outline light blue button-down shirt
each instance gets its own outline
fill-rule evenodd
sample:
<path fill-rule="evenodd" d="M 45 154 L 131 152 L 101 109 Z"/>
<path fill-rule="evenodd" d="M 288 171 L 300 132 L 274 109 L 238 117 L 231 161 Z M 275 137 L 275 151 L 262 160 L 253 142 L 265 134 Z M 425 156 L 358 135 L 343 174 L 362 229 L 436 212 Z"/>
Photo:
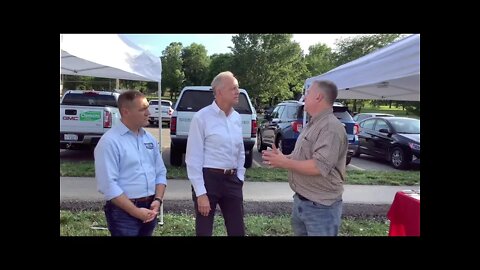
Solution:
<path fill-rule="evenodd" d="M 185 160 L 187 167 L 188 178 L 191 182 L 197 197 L 206 193 L 203 175 L 202 168 L 233 169 L 237 169 L 237 177 L 243 182 L 246 169 L 244 168 L 245 156 L 244 146 L 242 132 L 242 121 L 239 113 L 232 109 L 228 116 L 219 108 L 215 101 L 210 105 L 195 113 L 190 126 L 186 150 Z"/>
<path fill-rule="evenodd" d="M 121 121 L 102 136 L 97 145 L 94 151 L 95 163 L 95 171 L 98 191 L 103 194 L 106 200 L 110 200 L 119 196 L 123 193 L 129 198 L 137 198 L 149 196 L 155 194 L 156 184 L 167 184 L 166 177 L 166 169 L 159 151 L 158 142 L 152 135 L 141 128 L 138 136 L 129 130 Z"/>

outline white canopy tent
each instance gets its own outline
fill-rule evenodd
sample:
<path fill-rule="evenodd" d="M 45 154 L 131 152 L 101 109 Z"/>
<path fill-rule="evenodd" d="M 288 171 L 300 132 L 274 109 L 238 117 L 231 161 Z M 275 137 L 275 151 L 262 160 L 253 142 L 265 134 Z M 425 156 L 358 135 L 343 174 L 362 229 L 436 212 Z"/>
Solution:
<path fill-rule="evenodd" d="M 144 81 L 154 81 L 158 82 L 158 95 L 160 101 L 161 99 L 161 74 L 162 70 L 160 58 L 155 56 L 144 50 L 121 35 L 113 34 L 62 34 L 60 37 L 61 59 L 61 74 L 101 77 L 106 78 L 122 79 Z M 161 152 L 161 131 L 162 125 L 159 123 L 159 143 Z"/>
<path fill-rule="evenodd" d="M 316 80 L 331 80 L 338 86 L 338 99 L 378 99 L 389 100 L 420 101 L 420 34 L 414 34 L 355 60 L 340 66 L 324 74 L 309 78 L 305 81 L 305 89 L 308 89 L 312 82 Z"/>

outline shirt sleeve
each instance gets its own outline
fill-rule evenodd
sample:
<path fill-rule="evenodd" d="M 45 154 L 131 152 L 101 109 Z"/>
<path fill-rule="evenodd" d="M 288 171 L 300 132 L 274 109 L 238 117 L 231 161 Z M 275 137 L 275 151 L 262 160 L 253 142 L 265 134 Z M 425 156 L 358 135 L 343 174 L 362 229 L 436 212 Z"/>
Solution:
<path fill-rule="evenodd" d="M 313 145 L 313 158 L 316 162 L 316 165 L 320 172 L 323 177 L 326 177 L 335 166 L 338 162 L 340 145 L 341 144 L 340 139 L 336 133 L 327 130 L 320 133 L 316 141 Z"/>
<path fill-rule="evenodd" d="M 96 147 L 94 151 L 95 169 L 95 175 L 97 182 L 97 190 L 104 195 L 106 200 L 110 200 L 121 195 L 123 191 L 118 185 L 117 183 L 119 175 L 119 156 L 116 152 L 115 146 L 112 140 L 105 138 L 104 140 L 100 140 Z"/>
<path fill-rule="evenodd" d="M 188 177 L 191 182 L 197 197 L 207 193 L 205 187 L 203 175 L 204 153 L 204 140 L 205 142 L 204 124 L 198 116 L 198 114 L 195 114 L 191 122 L 187 142 L 185 161 L 187 166 L 187 171 Z"/>
<path fill-rule="evenodd" d="M 245 151 L 243 139 L 243 135 L 241 135 L 241 145 L 240 150 L 238 154 L 237 174 L 237 176 L 240 180 L 244 181 L 245 177 L 245 174 L 246 170 L 244 166 L 245 160 Z M 241 117 L 240 120 L 239 124 L 240 126 L 240 130 L 242 130 L 242 128 Z M 251 152 L 253 150 L 252 148 Z"/>
<path fill-rule="evenodd" d="M 167 171 L 162 157 L 160 151 L 158 142 L 154 139 L 156 143 L 154 144 L 155 146 L 155 171 L 156 173 L 155 184 L 162 184 L 167 185 L 167 181 L 166 177 Z"/>

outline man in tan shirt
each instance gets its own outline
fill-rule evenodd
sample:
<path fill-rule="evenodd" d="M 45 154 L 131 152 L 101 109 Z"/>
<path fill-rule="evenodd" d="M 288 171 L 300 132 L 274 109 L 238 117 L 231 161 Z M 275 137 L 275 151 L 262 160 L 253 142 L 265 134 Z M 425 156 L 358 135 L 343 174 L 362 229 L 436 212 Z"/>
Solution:
<path fill-rule="evenodd" d="M 293 152 L 289 155 L 284 155 L 273 146 L 273 150 L 263 152 L 264 162 L 272 167 L 284 168 L 289 170 L 289 185 L 295 193 L 292 214 L 292 226 L 295 236 L 336 236 L 340 227 L 343 201 L 342 203 L 343 184 L 346 176 L 346 161 L 348 141 L 344 125 L 333 115 L 333 104 L 338 94 L 336 85 L 330 81 L 315 81 L 306 92 L 304 109 L 311 117 L 310 121 L 302 131 L 296 142 Z"/>

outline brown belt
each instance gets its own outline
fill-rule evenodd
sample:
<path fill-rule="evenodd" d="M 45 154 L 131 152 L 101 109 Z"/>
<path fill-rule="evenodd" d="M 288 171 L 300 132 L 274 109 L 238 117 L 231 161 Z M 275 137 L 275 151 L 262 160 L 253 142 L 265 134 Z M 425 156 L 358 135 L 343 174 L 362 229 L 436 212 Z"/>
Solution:
<path fill-rule="evenodd" d="M 210 172 L 216 173 L 220 173 L 226 175 L 236 175 L 237 171 L 237 169 L 224 169 L 208 168 L 203 168 L 206 170 Z"/>
<path fill-rule="evenodd" d="M 153 201 L 154 197 L 154 195 L 149 196 L 145 197 L 144 197 L 132 199 L 130 199 L 133 203 L 140 202 L 142 202 Z"/>

